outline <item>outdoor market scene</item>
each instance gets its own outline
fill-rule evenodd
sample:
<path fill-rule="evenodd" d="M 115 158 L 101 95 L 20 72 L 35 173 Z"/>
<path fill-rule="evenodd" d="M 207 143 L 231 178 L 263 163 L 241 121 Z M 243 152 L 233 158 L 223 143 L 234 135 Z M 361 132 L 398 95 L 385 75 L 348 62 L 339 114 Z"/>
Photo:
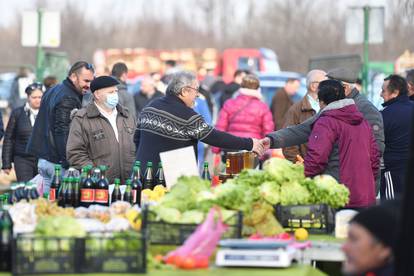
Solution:
<path fill-rule="evenodd" d="M 29 275 L 188 275 L 373 276 L 414 276 L 413 200 L 414 194 L 414 38 L 414 2 L 410 0 L 344 1 L 312 0 L 170 0 L 85 0 L 24 0 L 0 3 L 0 125 L 0 276 Z"/>

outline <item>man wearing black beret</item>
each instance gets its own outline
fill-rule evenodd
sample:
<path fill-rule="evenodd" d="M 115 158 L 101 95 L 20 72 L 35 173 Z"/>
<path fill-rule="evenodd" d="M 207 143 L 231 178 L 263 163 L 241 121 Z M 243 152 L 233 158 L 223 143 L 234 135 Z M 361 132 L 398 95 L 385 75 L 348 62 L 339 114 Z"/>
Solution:
<path fill-rule="evenodd" d="M 93 94 L 93 101 L 86 106 L 75 113 L 71 124 L 66 151 L 67 157 L 71 166 L 80 169 L 87 165 L 91 165 L 95 166 L 104 165 L 108 167 L 106 175 L 111 184 L 115 178 L 120 178 L 123 183 L 130 175 L 135 157 L 135 146 L 133 140 L 135 125 L 135 118 L 129 114 L 128 109 L 120 105 L 117 86 L 120 82 L 111 76 L 102 76 L 93 80 L 91 84 L 91 90 Z"/>

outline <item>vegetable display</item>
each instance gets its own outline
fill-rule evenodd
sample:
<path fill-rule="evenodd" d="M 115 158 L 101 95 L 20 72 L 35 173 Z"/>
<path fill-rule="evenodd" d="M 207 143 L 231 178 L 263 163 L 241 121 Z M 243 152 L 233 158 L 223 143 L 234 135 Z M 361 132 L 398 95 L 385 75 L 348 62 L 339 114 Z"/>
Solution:
<path fill-rule="evenodd" d="M 326 204 L 334 208 L 344 207 L 349 199 L 349 190 L 344 185 L 340 184 L 333 178 L 326 175 L 318 176 L 313 179 L 305 178 L 303 165 L 292 163 L 286 159 L 272 158 L 265 162 L 262 170 L 243 170 L 236 178 L 228 180 L 223 184 L 210 189 L 210 183 L 197 177 L 181 177 L 168 193 L 162 198 L 158 205 L 150 206 L 156 215 L 156 220 L 161 220 L 170 223 L 193 223 L 198 224 L 202 222 L 207 211 L 214 206 L 220 206 L 224 212 L 230 212 L 222 217 L 229 217 L 236 211 L 242 211 L 245 217 L 244 221 L 247 231 L 253 233 L 255 232 L 266 236 L 279 234 L 284 231 L 274 217 L 272 205 L 280 204 L 285 205 Z"/>

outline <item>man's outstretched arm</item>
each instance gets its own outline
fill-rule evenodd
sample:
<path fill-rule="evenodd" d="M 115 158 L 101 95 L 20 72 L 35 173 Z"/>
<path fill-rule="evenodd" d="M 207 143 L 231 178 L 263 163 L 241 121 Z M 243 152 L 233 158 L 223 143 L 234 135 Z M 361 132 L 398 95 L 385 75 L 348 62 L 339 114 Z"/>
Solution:
<path fill-rule="evenodd" d="M 307 143 L 310 134 L 312 129 L 312 125 L 315 121 L 317 119 L 317 115 L 315 115 L 300 124 L 287 127 L 271 133 L 267 134 L 266 137 L 269 138 L 270 148 L 281 148 L 293 146 L 302 144 Z"/>

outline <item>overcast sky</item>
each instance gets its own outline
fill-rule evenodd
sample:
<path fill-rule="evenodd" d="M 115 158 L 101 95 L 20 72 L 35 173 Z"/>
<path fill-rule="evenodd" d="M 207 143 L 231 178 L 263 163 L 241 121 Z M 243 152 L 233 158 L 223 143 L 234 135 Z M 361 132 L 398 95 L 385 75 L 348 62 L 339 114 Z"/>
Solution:
<path fill-rule="evenodd" d="M 106 20 L 114 21 L 119 20 L 127 20 L 140 14 L 142 2 L 151 1 L 159 8 L 155 11 L 161 18 L 166 17 L 168 18 L 171 14 L 172 6 L 177 7 L 195 4 L 194 0 L 148 0 L 144 1 L 130 0 L 13 0 L 0 0 L 0 9 L 1 13 L 0 20 L 0 26 L 6 26 L 14 23 L 18 20 L 21 20 L 19 15 L 22 11 L 35 9 L 37 3 L 47 3 L 47 7 L 51 10 L 62 10 L 66 3 L 70 1 L 78 5 L 80 11 L 82 11 L 95 22 L 102 23 Z M 346 6 L 357 5 L 363 5 L 369 3 L 376 6 L 385 5 L 386 0 L 338 0 L 345 11 Z M 246 5 L 243 5 L 244 0 L 238 0 L 239 7 L 236 15 L 242 18 L 246 11 Z M 265 0 L 256 0 L 257 8 L 260 9 Z M 266 0 L 268 1 L 290 1 L 288 0 Z M 321 1 L 333 1 L 331 0 L 318 0 Z"/>

